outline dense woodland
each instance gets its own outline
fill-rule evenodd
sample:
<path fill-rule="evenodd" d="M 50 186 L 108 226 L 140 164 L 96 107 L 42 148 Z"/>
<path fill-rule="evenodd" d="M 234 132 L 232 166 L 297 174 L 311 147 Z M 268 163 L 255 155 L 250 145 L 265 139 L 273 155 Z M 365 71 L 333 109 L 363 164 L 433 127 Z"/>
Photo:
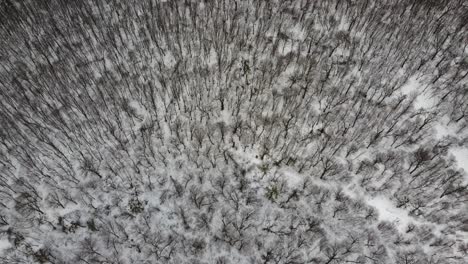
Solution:
<path fill-rule="evenodd" d="M 419 264 L 468 263 L 468 175 L 450 150 L 468 149 L 468 2 L 461 0 L 273 0 L 139 1 L 1 0 L 0 5 L 0 263 L 207 263 L 291 263 L 337 264 L 342 263 L 390 263 Z"/>

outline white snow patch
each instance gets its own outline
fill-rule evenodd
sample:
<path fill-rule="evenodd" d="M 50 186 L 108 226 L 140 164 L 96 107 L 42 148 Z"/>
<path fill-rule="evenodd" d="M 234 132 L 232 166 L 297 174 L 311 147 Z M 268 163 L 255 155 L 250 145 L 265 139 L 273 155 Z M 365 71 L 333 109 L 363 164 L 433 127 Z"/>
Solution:
<path fill-rule="evenodd" d="M 0 254 L 5 250 L 13 246 L 12 245 L 7 239 L 6 239 L 0 239 Z"/>
<path fill-rule="evenodd" d="M 348 21 L 346 19 L 342 18 L 338 27 L 338 30 L 343 31 L 348 31 L 350 25 Z"/>
<path fill-rule="evenodd" d="M 401 90 L 403 94 L 410 96 L 416 96 L 416 99 L 414 103 L 414 107 L 417 109 L 428 109 L 434 107 L 437 103 L 437 99 L 430 95 L 428 90 L 425 90 L 422 83 L 420 82 L 416 76 L 412 76 L 414 77 L 410 77 L 406 84 L 402 86 Z"/>
<path fill-rule="evenodd" d="M 228 110 L 224 109 L 226 110 L 221 111 L 219 116 L 217 120 L 215 121 L 218 123 L 223 123 L 227 125 L 228 125 L 232 124 L 232 120 L 233 118 L 231 114 Z"/>
<path fill-rule="evenodd" d="M 280 172 L 283 176 L 284 179 L 287 183 L 290 188 L 299 187 L 303 182 L 303 177 L 300 175 L 294 170 L 292 168 L 284 167 L 285 168 L 281 168 Z"/>
<path fill-rule="evenodd" d="M 441 139 L 446 136 L 451 136 L 455 137 L 457 136 L 456 132 L 454 128 L 447 125 L 444 125 L 438 122 L 436 123 L 435 123 L 433 127 L 435 131 L 435 138 L 437 139 Z"/>
<path fill-rule="evenodd" d="M 213 47 L 210 51 L 209 57 L 208 57 L 206 62 L 209 67 L 211 67 L 217 64 L 217 54 L 214 48 Z"/>
<path fill-rule="evenodd" d="M 465 171 L 465 177 L 468 182 L 468 149 L 464 148 L 453 148 L 449 151 L 454 155 L 459 167 Z"/>
<path fill-rule="evenodd" d="M 175 58 L 174 57 L 171 53 L 167 53 L 164 57 L 163 59 L 164 61 L 164 65 L 169 68 L 173 68 L 175 66 L 176 62 Z"/>
<path fill-rule="evenodd" d="M 294 47 L 293 43 L 289 41 L 284 41 L 284 44 L 283 44 L 281 49 L 278 50 L 279 54 L 281 54 L 283 56 L 288 55 L 290 53 L 295 51 L 296 49 Z"/>
<path fill-rule="evenodd" d="M 295 26 L 291 28 L 289 32 L 291 36 L 292 39 L 302 41 L 305 39 L 305 33 L 300 24 L 296 24 Z"/>
<path fill-rule="evenodd" d="M 384 221 L 385 220 L 396 224 L 400 232 L 405 232 L 406 227 L 410 223 L 414 223 L 415 221 L 408 214 L 406 210 L 395 207 L 391 201 L 387 197 L 378 196 L 371 198 L 366 202 L 378 209 L 379 215 L 379 221 Z"/>
<path fill-rule="evenodd" d="M 416 92 L 417 93 L 420 86 L 420 84 L 416 76 L 415 78 L 414 76 L 409 78 L 406 84 L 401 87 L 401 89 L 402 93 L 408 95 Z"/>
<path fill-rule="evenodd" d="M 420 94 L 419 95 L 416 99 L 415 103 L 415 108 L 420 109 L 418 108 L 428 109 L 434 107 L 437 103 L 437 99 L 430 95 L 426 92 Z"/>
<path fill-rule="evenodd" d="M 232 148 L 234 149 L 230 149 L 230 153 L 231 153 L 233 158 L 239 165 L 243 165 L 248 170 L 254 167 L 259 167 L 262 163 L 262 162 L 258 157 L 258 150 L 249 148 L 244 149 L 238 148 L 240 149 L 236 149 Z"/>

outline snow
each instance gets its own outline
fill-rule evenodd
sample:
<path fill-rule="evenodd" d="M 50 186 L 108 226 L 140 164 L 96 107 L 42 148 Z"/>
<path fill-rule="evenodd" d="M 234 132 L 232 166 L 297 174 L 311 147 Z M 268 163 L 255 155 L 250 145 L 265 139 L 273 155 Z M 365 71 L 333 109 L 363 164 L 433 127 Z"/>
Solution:
<path fill-rule="evenodd" d="M 303 176 L 299 175 L 296 171 L 291 168 L 287 167 L 284 167 L 280 169 L 280 172 L 284 179 L 287 183 L 290 188 L 299 187 L 303 182 Z"/>
<path fill-rule="evenodd" d="M 338 30 L 345 31 L 347 31 L 349 27 L 350 24 L 349 23 L 347 19 L 344 18 L 346 17 L 341 17 L 340 22 L 340 24 L 338 26 Z"/>
<path fill-rule="evenodd" d="M 433 97 L 426 92 L 422 92 L 424 93 L 419 94 L 414 104 L 416 109 L 429 109 L 433 107 L 437 104 L 437 99 Z"/>
<path fill-rule="evenodd" d="M 400 232 L 404 232 L 409 223 L 414 222 L 413 218 L 409 216 L 406 210 L 395 207 L 391 201 L 387 198 L 382 196 L 376 196 L 378 197 L 369 198 L 367 201 L 369 204 L 377 209 L 379 213 L 379 221 L 388 221 L 396 224 Z"/>
<path fill-rule="evenodd" d="M 465 177 L 468 182 L 468 149 L 464 148 L 453 148 L 449 151 L 454 155 L 459 167 L 465 171 Z"/>
<path fill-rule="evenodd" d="M 16 78 L 31 91 L 24 96 L 40 93 L 42 97 L 15 111 L 25 101 L 13 93 L 5 103 L 8 133 L 0 151 L 7 186 L 0 196 L 8 198 L 0 211 L 23 237 L 31 249 L 15 246 L 11 238 L 0 234 L 0 259 L 18 259 L 41 248 L 51 250 L 55 262 L 73 263 L 81 256 L 85 262 L 120 262 L 136 263 L 175 260 L 179 262 L 229 262 L 248 263 L 265 261 L 292 262 L 348 262 L 359 261 L 358 255 L 384 262 L 399 254 L 413 253 L 423 262 L 432 257 L 457 260 L 463 234 L 463 198 L 455 195 L 440 197 L 440 182 L 432 179 L 454 169 L 468 171 L 468 146 L 456 122 L 445 114 L 453 110 L 428 80 L 440 72 L 440 80 L 449 79 L 462 55 L 444 41 L 442 48 L 456 57 L 446 72 L 432 64 L 445 58 L 440 53 L 425 65 L 434 71 L 418 71 L 410 66 L 424 58 L 426 53 L 396 54 L 393 60 L 372 56 L 379 45 L 367 45 L 376 35 L 363 33 L 373 24 L 353 24 L 338 8 L 346 7 L 349 16 L 355 13 L 352 5 L 305 5 L 299 2 L 282 5 L 253 5 L 249 2 L 214 6 L 201 3 L 163 6 L 161 27 L 138 23 L 154 20 L 144 6 L 136 6 L 128 17 L 119 16 L 120 6 L 89 7 L 93 15 L 109 19 L 116 34 L 115 48 L 95 38 L 109 31 L 100 32 L 101 27 L 84 28 L 72 36 L 78 50 L 86 51 L 88 63 L 74 70 L 75 60 L 55 51 L 59 44 L 43 45 L 52 62 L 71 66 L 58 74 L 44 74 L 44 78 L 25 80 L 52 69 L 15 72 L 23 59 L 12 54 L 4 75 Z M 351 94 L 369 88 L 393 89 L 396 83 L 406 100 L 395 105 L 384 98 L 383 104 L 341 94 L 333 99 L 334 90 L 349 84 Z M 422 168 L 412 173 L 413 149 L 422 146 L 431 150 L 440 141 L 441 149 L 433 160 L 418 164 Z M 73 93 L 42 93 L 39 89 L 61 77 L 73 88 L 78 83 L 76 100 L 68 100 Z M 394 36 L 392 11 L 382 12 L 382 36 Z M 393 223 L 392 233 L 401 232 L 402 243 L 398 244 L 388 230 L 376 228 L 376 219 Z M 366 148 L 367 139 L 373 137 L 372 126 L 382 126 L 385 138 Z M 323 159 L 331 159 L 337 167 L 332 177 L 317 177 L 326 167 Z M 26 64 L 41 66 L 42 57 L 33 48 Z M 433 35 L 419 41 L 409 41 L 409 50 L 419 51 Z M 356 102 L 363 112 L 355 122 L 340 114 L 355 111 Z M 103 175 L 102 180 L 82 166 L 85 158 Z M 395 197 L 410 196 L 408 207 L 399 208 Z M 61 107 L 56 119 L 49 115 L 48 106 Z M 416 202 L 426 200 L 420 215 L 414 215 Z M 144 211 L 133 210 L 130 201 L 141 201 Z M 321 70 L 332 67 L 327 80 L 320 80 Z M 102 92 L 107 107 L 99 107 L 98 92 Z M 424 117 L 432 118 L 424 129 L 417 129 Z M 29 207 L 38 205 L 44 214 L 30 213 Z M 405 233 L 410 222 L 419 227 L 412 233 Z M 363 160 L 372 165 L 371 169 L 358 169 Z M 430 245 L 440 237 L 444 248 Z M 246 75 L 243 61 L 247 61 L 251 71 Z M 89 81 L 82 82 L 83 73 L 88 73 Z M 327 136 L 320 135 L 317 129 L 325 129 Z M 45 29 L 39 29 L 41 36 L 47 37 Z M 402 185 L 417 178 L 414 185 Z M 31 179 L 29 186 L 19 180 Z M 255 15 L 272 18 L 258 20 Z M 173 88 L 181 91 L 175 98 Z M 406 111 L 407 101 L 414 104 Z M 408 70 L 422 73 L 413 76 Z M 339 254 L 328 259 L 330 252 Z M 445 145 L 451 146 L 448 156 Z"/>
<path fill-rule="evenodd" d="M 406 84 L 401 88 L 402 93 L 409 96 L 416 96 L 416 99 L 414 103 L 414 107 L 417 109 L 429 109 L 433 107 L 437 104 L 437 99 L 430 95 L 428 90 L 425 90 L 422 83 L 420 82 L 416 76 L 412 76 L 414 77 L 410 77 Z"/>
<path fill-rule="evenodd" d="M 463 169 L 465 172 L 465 177 L 468 183 L 468 148 L 458 147 L 452 147 L 449 151 L 455 158 L 457 162 L 459 168 Z M 434 124 L 435 135 L 434 135 L 436 139 L 441 139 L 446 136 L 458 137 L 456 125 L 443 125 L 440 121 Z M 445 120 L 444 120 L 443 123 L 449 123 Z M 449 119 L 446 117 L 443 119 Z"/>
<path fill-rule="evenodd" d="M 0 254 L 5 250 L 11 247 L 12 247 L 12 245 L 7 239 L 3 238 L 4 239 L 0 239 Z"/>
<path fill-rule="evenodd" d="M 224 109 L 226 110 L 220 111 L 218 119 L 217 118 L 216 122 L 223 123 L 227 125 L 228 125 L 232 124 L 232 120 L 233 118 L 231 114 L 228 110 Z"/>
<path fill-rule="evenodd" d="M 408 211 L 404 209 L 396 207 L 392 201 L 388 198 L 381 195 L 376 196 L 372 197 L 365 193 L 365 191 L 361 189 L 357 183 L 353 183 L 343 188 L 344 193 L 354 199 L 362 199 L 366 203 L 371 206 L 376 208 L 378 212 L 378 217 L 379 221 L 388 221 L 396 225 L 397 229 L 404 234 L 409 223 L 420 224 L 420 222 L 409 215 Z"/>
<path fill-rule="evenodd" d="M 135 128 L 134 126 L 134 130 L 136 130 L 140 129 L 143 124 L 145 124 L 145 122 L 149 122 L 151 119 L 150 113 L 147 111 L 145 107 L 138 102 L 134 100 L 133 100 L 129 102 L 129 106 L 133 109 L 139 118 L 141 118 L 142 121 L 141 122 L 137 122 Z"/>
<path fill-rule="evenodd" d="M 433 127 L 435 131 L 435 138 L 440 139 L 441 139 L 446 136 L 452 136 L 456 137 L 456 131 L 454 128 L 447 125 L 444 125 L 439 122 L 438 122 L 434 124 Z"/>
<path fill-rule="evenodd" d="M 165 66 L 169 68 L 173 68 L 175 66 L 176 62 L 175 58 L 174 57 L 171 53 L 166 53 L 166 54 L 163 59 L 164 63 Z"/>
<path fill-rule="evenodd" d="M 207 59 L 207 65 L 210 67 L 212 67 L 216 65 L 217 63 L 217 53 L 213 47 L 210 51 L 210 53 Z"/>
<path fill-rule="evenodd" d="M 416 77 L 410 77 L 407 82 L 401 87 L 401 92 L 406 95 L 412 95 L 416 93 L 417 93 L 417 89 L 419 85 Z"/>
<path fill-rule="evenodd" d="M 296 24 L 295 26 L 291 28 L 289 32 L 293 40 L 303 41 L 305 39 L 306 35 L 303 28 L 302 28 L 300 24 Z"/>

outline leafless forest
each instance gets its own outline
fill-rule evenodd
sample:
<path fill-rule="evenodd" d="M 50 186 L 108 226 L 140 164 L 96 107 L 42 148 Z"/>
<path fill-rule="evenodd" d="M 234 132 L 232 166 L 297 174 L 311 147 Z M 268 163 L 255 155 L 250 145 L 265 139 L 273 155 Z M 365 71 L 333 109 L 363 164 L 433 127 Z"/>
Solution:
<path fill-rule="evenodd" d="M 190 1 L 126 0 L 0 0 L 0 263 L 107 264 L 159 263 L 216 264 L 339 264 L 344 263 L 377 264 L 468 264 L 468 1 L 461 0 L 221 0 Z"/>

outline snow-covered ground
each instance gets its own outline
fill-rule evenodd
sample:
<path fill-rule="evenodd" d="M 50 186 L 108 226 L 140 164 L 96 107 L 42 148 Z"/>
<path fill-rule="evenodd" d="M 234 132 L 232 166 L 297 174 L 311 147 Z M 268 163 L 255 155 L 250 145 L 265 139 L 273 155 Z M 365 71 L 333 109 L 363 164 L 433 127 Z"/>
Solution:
<path fill-rule="evenodd" d="M 3 252 L 3 251 L 13 246 L 12 245 L 8 240 L 9 239 L 3 238 L 1 239 L 0 240 L 0 256 Z"/>
<path fill-rule="evenodd" d="M 416 97 L 414 104 L 415 109 L 422 109 L 429 110 L 435 106 L 436 106 L 438 102 L 436 98 L 430 94 L 430 90 L 425 88 L 427 87 L 415 76 L 411 76 L 407 82 L 401 89 L 402 93 L 407 95 Z M 434 137 L 437 139 L 441 139 L 446 136 L 457 137 L 457 131 L 458 129 L 455 124 L 449 124 L 449 118 L 444 116 L 440 116 L 433 124 L 434 132 Z M 457 162 L 459 168 L 464 169 L 467 181 L 468 181 L 468 148 L 458 147 L 452 147 L 449 152 L 454 155 Z"/>
<path fill-rule="evenodd" d="M 388 221 L 394 223 L 397 227 L 400 232 L 404 233 L 409 224 L 416 221 L 408 214 L 407 210 L 402 209 L 397 207 L 387 198 L 383 196 L 379 196 L 375 197 L 366 199 L 368 204 L 374 207 L 378 210 L 379 220 L 382 221 Z"/>
<path fill-rule="evenodd" d="M 415 96 L 416 98 L 414 104 L 415 109 L 429 109 L 433 107 L 437 104 L 437 100 L 434 96 L 430 94 L 430 90 L 426 88 L 416 76 L 411 76 L 407 82 L 401 89 L 402 93 L 409 96 Z"/>
<path fill-rule="evenodd" d="M 453 148 L 449 150 L 455 157 L 456 160 L 459 168 L 463 169 L 465 173 L 465 177 L 467 184 L 468 182 L 468 149 L 466 148 Z"/>

